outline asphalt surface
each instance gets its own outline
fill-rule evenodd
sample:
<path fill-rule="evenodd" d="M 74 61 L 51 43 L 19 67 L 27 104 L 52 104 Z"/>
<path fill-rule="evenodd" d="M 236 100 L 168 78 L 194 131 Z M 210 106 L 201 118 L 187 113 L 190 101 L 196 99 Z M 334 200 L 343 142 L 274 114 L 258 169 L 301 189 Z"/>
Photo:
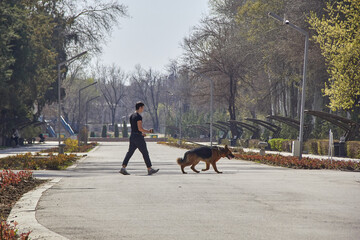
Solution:
<path fill-rule="evenodd" d="M 186 150 L 168 147 L 154 143 L 147 143 L 154 168 L 161 168 L 156 175 L 148 176 L 141 154 L 137 151 L 130 161 L 128 168 L 131 176 L 123 176 L 118 172 L 128 147 L 127 143 L 102 143 L 74 168 L 56 173 L 49 171 L 35 171 L 35 177 L 56 177 L 60 180 L 43 193 L 37 206 L 36 213 L 36 220 L 46 228 L 68 239 L 236 239 L 356 239 L 360 238 L 360 173 L 323 170 L 297 170 L 263 165 L 245 161 L 221 159 L 218 163 L 218 168 L 223 174 L 216 174 L 211 167 L 209 171 L 197 174 L 186 168 L 188 174 L 183 175 L 175 159 L 182 156 Z M 198 170 L 204 168 L 205 164 L 201 163 L 197 166 Z"/>

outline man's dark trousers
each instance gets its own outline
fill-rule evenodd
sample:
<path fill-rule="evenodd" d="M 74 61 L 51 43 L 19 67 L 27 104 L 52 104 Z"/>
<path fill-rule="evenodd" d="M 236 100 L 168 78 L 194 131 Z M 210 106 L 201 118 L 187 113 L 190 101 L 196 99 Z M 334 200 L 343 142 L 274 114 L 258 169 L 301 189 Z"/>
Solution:
<path fill-rule="evenodd" d="M 123 165 L 127 166 L 128 163 L 133 154 L 137 148 L 138 148 L 141 153 L 142 153 L 146 166 L 149 168 L 152 166 L 146 144 L 144 137 L 142 134 L 138 133 L 132 133 L 130 137 L 130 142 L 129 149 L 124 159 L 123 164 Z"/>

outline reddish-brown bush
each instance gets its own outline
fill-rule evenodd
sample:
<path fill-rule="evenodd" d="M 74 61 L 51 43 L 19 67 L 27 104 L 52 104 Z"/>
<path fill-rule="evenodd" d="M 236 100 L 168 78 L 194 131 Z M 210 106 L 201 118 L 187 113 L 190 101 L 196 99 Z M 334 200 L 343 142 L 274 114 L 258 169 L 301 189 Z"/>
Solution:
<path fill-rule="evenodd" d="M 353 161 L 336 161 L 306 158 L 303 158 L 300 160 L 296 157 L 283 156 L 279 155 L 267 155 L 263 156 L 256 154 L 235 154 L 236 158 L 246 160 L 253 161 L 270 165 L 280 166 L 285 167 L 301 169 L 328 169 L 341 170 L 356 171 L 360 171 L 360 163 Z"/>

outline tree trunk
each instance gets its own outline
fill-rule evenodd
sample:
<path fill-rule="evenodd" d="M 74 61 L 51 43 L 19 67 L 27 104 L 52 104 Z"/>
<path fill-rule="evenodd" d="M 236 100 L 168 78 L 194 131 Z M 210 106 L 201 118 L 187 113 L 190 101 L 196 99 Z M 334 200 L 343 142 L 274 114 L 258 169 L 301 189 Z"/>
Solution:
<path fill-rule="evenodd" d="M 236 108 L 235 103 L 236 87 L 236 83 L 233 77 L 234 76 L 229 76 L 230 84 L 230 89 L 229 108 L 230 120 L 236 120 Z M 232 134 L 232 138 L 237 138 L 239 137 L 239 133 L 237 127 L 238 126 L 234 123 L 230 123 L 230 130 Z"/>

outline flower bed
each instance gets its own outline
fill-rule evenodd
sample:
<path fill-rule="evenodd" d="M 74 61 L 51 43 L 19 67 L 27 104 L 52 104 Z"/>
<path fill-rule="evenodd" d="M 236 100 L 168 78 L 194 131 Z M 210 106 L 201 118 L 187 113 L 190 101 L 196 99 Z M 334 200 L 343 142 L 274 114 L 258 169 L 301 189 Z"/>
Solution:
<path fill-rule="evenodd" d="M 68 154 L 55 155 L 51 154 L 51 153 L 45 156 L 39 154 L 33 155 L 30 153 L 25 153 L 27 154 L 22 154 L 14 156 L 10 156 L 5 158 L 0 158 L 0 169 L 13 169 L 17 170 L 26 169 L 37 170 L 41 169 L 56 170 L 66 169 L 66 168 L 74 163 L 79 158 L 73 154 L 66 155 Z"/>
<path fill-rule="evenodd" d="M 88 144 L 78 146 L 78 141 L 76 140 L 67 140 L 69 139 L 65 140 L 65 145 L 64 151 L 67 153 L 75 153 L 75 152 L 79 153 L 83 153 L 88 152 L 98 145 L 98 143 L 96 142 L 92 142 Z M 59 151 L 58 147 L 54 147 L 56 148 L 52 148 L 40 151 L 43 153 L 54 153 Z"/>
<path fill-rule="evenodd" d="M 0 182 L 1 190 L 0 192 L 2 192 L 7 188 L 10 186 L 14 186 L 18 185 L 21 181 L 26 181 L 32 178 L 32 172 L 30 171 L 21 171 L 17 173 L 12 172 L 14 171 L 8 170 L 2 170 L 4 171 L 0 172 Z"/>
<path fill-rule="evenodd" d="M 299 169 L 327 169 L 349 171 L 360 171 L 360 163 L 352 161 L 346 161 L 324 160 L 308 158 L 303 158 L 300 160 L 296 157 L 292 157 L 277 155 L 267 155 L 263 156 L 256 154 L 234 154 L 237 159 L 247 160 L 265 164 L 285 167 Z"/>
<path fill-rule="evenodd" d="M 32 172 L 27 170 L 16 173 L 10 170 L 3 170 L 0 174 L 0 239 L 12 240 L 13 239 L 28 239 L 30 232 L 21 234 L 19 234 L 16 228 L 17 223 L 15 222 L 11 224 L 7 223 L 6 220 L 13 206 L 21 197 L 25 193 L 29 191 L 38 185 L 45 181 L 32 178 Z"/>
<path fill-rule="evenodd" d="M 30 232 L 19 234 L 17 228 L 16 230 L 17 222 L 12 223 L 14 224 L 9 224 L 5 221 L 1 221 L 0 226 L 0 239 L 3 240 L 25 240 L 29 239 Z"/>

